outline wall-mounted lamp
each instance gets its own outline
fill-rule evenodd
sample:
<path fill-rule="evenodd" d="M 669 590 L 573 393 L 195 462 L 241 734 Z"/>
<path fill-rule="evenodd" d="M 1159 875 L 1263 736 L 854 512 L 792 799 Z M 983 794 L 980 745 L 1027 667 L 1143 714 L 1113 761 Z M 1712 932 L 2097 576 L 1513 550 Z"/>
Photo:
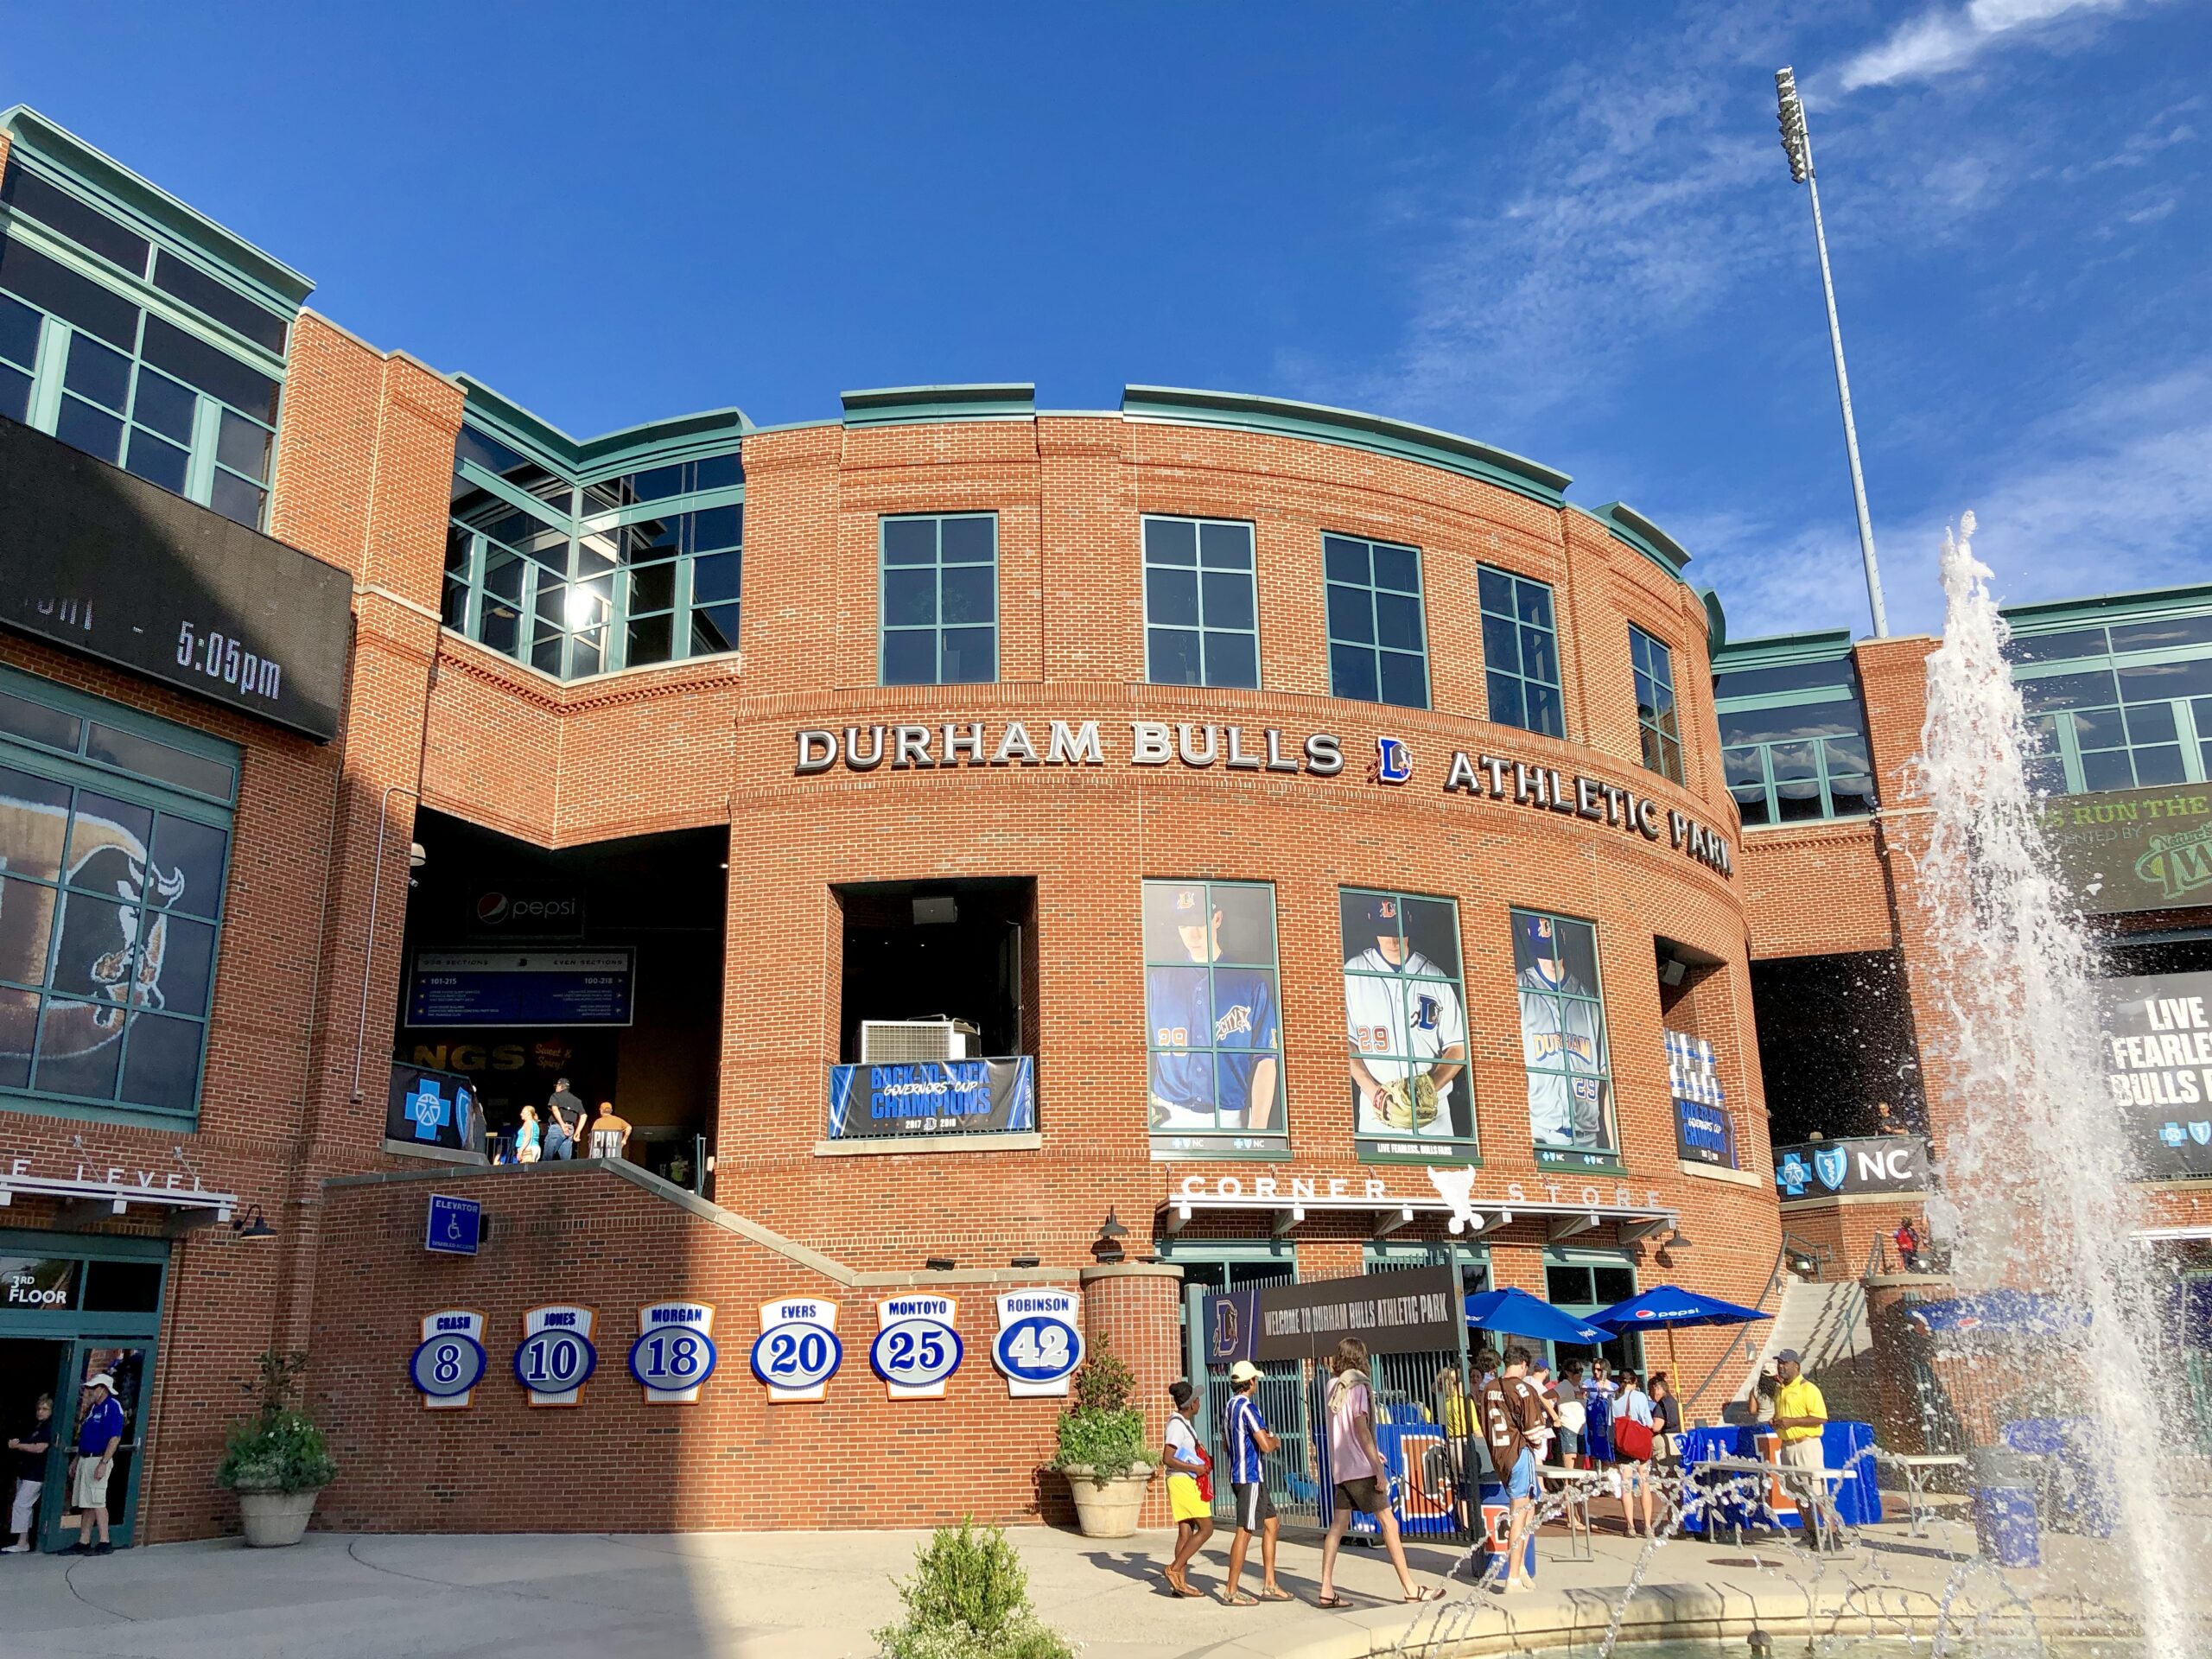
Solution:
<path fill-rule="evenodd" d="M 229 1224 L 233 1235 L 242 1240 L 261 1240 L 276 1236 L 276 1230 L 266 1222 L 261 1205 L 255 1204 L 246 1216 L 233 1218 Z"/>
<path fill-rule="evenodd" d="M 956 1269 L 957 1262 L 954 1258 L 941 1256 L 932 1256 L 925 1259 L 925 1267 L 927 1270 L 934 1272 L 950 1272 Z"/>
<path fill-rule="evenodd" d="M 1040 1258 L 1038 1255 L 1019 1255 L 1010 1258 L 1009 1266 L 1015 1268 L 1034 1268 L 1039 1265 Z"/>
<path fill-rule="evenodd" d="M 1115 1209 L 1109 1205 L 1109 1212 L 1099 1229 L 1091 1249 L 1095 1261 L 1102 1266 L 1122 1262 L 1126 1254 L 1121 1241 L 1128 1236 L 1128 1229 L 1119 1222 Z"/>

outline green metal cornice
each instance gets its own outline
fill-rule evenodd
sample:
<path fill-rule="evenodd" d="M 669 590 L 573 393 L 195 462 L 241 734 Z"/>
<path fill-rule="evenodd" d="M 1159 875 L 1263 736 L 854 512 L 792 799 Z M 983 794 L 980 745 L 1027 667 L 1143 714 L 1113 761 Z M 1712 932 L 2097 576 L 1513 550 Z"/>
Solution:
<path fill-rule="evenodd" d="M 580 441 L 465 373 L 454 377 L 466 394 L 466 419 L 556 473 L 577 481 L 731 449 L 753 427 L 742 410 L 734 407 L 698 412 L 644 423 Z"/>
<path fill-rule="evenodd" d="M 844 425 L 854 427 L 954 421 L 1028 419 L 1035 415 L 1034 385 L 1028 383 L 980 383 L 872 389 L 846 391 L 841 395 Z"/>
<path fill-rule="evenodd" d="M 1613 501 L 1597 509 L 1594 515 L 1617 539 L 1647 556 L 1678 577 L 1692 556 L 1661 528 L 1623 501 Z"/>
<path fill-rule="evenodd" d="M 1260 395 L 1135 385 L 1125 386 L 1122 411 L 1124 418 L 1221 427 L 1306 438 L 1440 467 L 1489 482 L 1556 507 L 1561 505 L 1571 476 L 1505 450 L 1446 431 L 1368 413 Z"/>
<path fill-rule="evenodd" d="M 1845 658 L 1852 653 L 1853 636 L 1849 629 L 1842 628 L 1747 639 L 1722 645 L 1713 652 L 1712 666 L 1715 674 Z"/>
<path fill-rule="evenodd" d="M 295 316 L 315 285 L 308 278 L 174 197 L 27 105 L 19 105 L 0 113 L 0 127 L 10 134 L 11 151 L 99 200 L 106 209 L 205 257 L 283 309 L 288 318 Z"/>
<path fill-rule="evenodd" d="M 2009 624 L 2033 623 L 2037 628 L 2072 621 L 2110 623 L 2113 621 L 2199 612 L 2212 605 L 2212 584 L 2195 584 L 2094 596 L 2006 606 L 1999 612 Z"/>

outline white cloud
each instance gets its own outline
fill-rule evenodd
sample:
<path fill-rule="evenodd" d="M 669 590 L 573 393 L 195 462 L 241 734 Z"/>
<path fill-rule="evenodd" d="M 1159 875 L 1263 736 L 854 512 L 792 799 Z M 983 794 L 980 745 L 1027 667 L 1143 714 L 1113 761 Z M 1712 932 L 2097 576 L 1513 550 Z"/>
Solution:
<path fill-rule="evenodd" d="M 1998 591 L 2007 603 L 2026 602 L 2203 581 L 2207 569 L 2202 527 L 2212 517 L 2212 357 L 2204 357 L 2145 379 L 2118 378 L 2092 389 L 2073 405 L 2029 428 L 1974 477 L 1958 467 L 1941 487 L 1952 499 L 1922 501 L 1885 517 L 1878 461 L 1869 474 L 1886 603 L 1892 632 L 1935 631 L 1942 623 L 1936 561 L 1943 527 L 1970 507 L 1981 524 L 1975 551 L 1996 569 Z M 1698 556 L 1691 572 L 1719 588 L 1735 639 L 1847 623 L 1863 632 L 1867 613 L 1847 498 L 1821 505 L 1821 524 L 1777 524 L 1741 515 L 1662 514 L 1662 521 Z"/>
<path fill-rule="evenodd" d="M 1849 60 L 1840 73 L 1844 92 L 1927 79 L 1964 68 L 2007 37 L 2072 16 L 2119 10 L 2128 0 L 1973 0 L 1961 10 L 1929 11 L 1898 27 L 1887 39 Z"/>

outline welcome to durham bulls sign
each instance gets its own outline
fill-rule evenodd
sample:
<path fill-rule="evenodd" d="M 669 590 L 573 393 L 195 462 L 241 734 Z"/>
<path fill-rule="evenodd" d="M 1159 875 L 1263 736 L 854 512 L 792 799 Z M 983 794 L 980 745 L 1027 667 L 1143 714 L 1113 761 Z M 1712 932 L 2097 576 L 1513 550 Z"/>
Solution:
<path fill-rule="evenodd" d="M 854 772 L 955 768 L 1101 767 L 1116 757 L 1098 721 L 1051 721 L 1041 744 L 1019 720 L 995 728 L 981 720 L 796 730 L 794 775 L 816 777 L 840 768 Z M 1667 844 L 1724 876 L 1732 876 L 1732 855 L 1726 838 L 1682 812 L 1616 784 L 1505 757 L 1453 751 L 1443 770 L 1442 791 L 1555 814 Z M 1315 733 L 1299 739 L 1278 728 L 1132 720 L 1125 764 L 1134 767 L 1211 768 L 1328 779 L 1345 770 L 1344 741 L 1334 734 Z M 1402 787 L 1420 771 L 1412 747 L 1394 736 L 1378 737 L 1370 782 Z"/>

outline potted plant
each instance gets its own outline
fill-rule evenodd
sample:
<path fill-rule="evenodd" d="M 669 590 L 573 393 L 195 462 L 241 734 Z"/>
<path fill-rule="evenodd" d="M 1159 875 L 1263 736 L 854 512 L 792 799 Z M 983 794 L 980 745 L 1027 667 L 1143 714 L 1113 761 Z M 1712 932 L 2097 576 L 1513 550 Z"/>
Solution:
<path fill-rule="evenodd" d="M 1058 1449 L 1052 1465 L 1067 1476 L 1082 1534 L 1088 1538 L 1130 1537 L 1136 1531 L 1143 1498 L 1154 1468 L 1148 1457 L 1143 1413 L 1129 1404 L 1135 1378 L 1101 1334 L 1074 1377 L 1075 1404 L 1058 1420 Z"/>
<path fill-rule="evenodd" d="M 258 1357 L 260 1408 L 254 1417 L 234 1421 L 227 1433 L 226 1455 L 216 1474 L 217 1484 L 238 1492 L 246 1545 L 259 1548 L 295 1545 L 303 1535 L 318 1494 L 334 1475 L 335 1466 L 321 1430 L 304 1412 L 291 1405 L 308 1362 L 304 1352 L 286 1353 L 272 1349 Z"/>

